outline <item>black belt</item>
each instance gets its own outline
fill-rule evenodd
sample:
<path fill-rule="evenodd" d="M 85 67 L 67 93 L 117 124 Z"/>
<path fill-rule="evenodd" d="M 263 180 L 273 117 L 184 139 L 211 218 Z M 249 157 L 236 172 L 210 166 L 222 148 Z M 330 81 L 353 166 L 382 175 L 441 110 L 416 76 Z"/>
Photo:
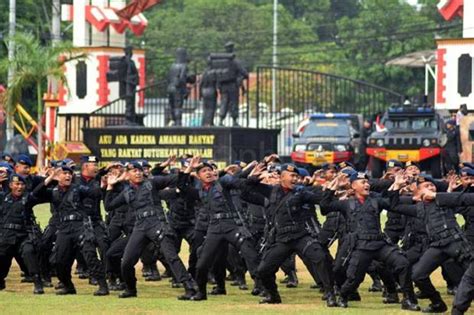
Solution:
<path fill-rule="evenodd" d="M 141 219 L 154 216 L 158 216 L 158 212 L 153 210 L 149 211 L 145 211 L 139 214 L 137 214 L 137 218 L 140 219 Z"/>
<path fill-rule="evenodd" d="M 24 225 L 18 224 L 8 223 L 10 224 L 5 224 L 3 227 L 3 228 L 13 230 L 23 230 L 25 229 Z"/>
<path fill-rule="evenodd" d="M 83 221 L 83 217 L 82 215 L 72 214 L 71 215 L 65 216 L 60 219 L 60 222 L 79 221 Z"/>
<path fill-rule="evenodd" d="M 234 214 L 228 213 L 219 213 L 211 216 L 211 219 L 217 219 L 215 220 L 224 219 L 234 219 L 238 218 L 238 216 Z"/>

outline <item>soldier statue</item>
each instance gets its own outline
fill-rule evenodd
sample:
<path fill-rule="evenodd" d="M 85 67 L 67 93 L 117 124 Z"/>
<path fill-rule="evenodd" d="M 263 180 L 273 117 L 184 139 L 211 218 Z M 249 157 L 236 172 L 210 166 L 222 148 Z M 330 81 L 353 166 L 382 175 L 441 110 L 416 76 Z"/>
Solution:
<path fill-rule="evenodd" d="M 136 87 L 138 84 L 139 75 L 135 64 L 132 58 L 133 53 L 133 49 L 131 46 L 127 46 L 124 50 L 125 56 L 121 58 L 121 69 L 119 79 L 119 84 L 120 98 L 124 97 L 126 101 L 125 116 L 125 121 L 126 125 L 137 125 L 136 117 L 135 106 L 135 101 Z"/>
<path fill-rule="evenodd" d="M 187 53 L 185 48 L 177 48 L 176 53 L 176 61 L 172 64 L 168 74 L 168 84 L 167 89 L 171 114 L 172 124 L 176 126 L 182 126 L 182 115 L 184 99 L 187 97 L 188 92 L 187 88 L 188 76 L 187 57 Z"/>
<path fill-rule="evenodd" d="M 217 102 L 217 89 L 216 74 L 211 68 L 211 63 L 208 59 L 208 66 L 205 70 L 203 74 L 201 79 L 200 90 L 200 96 L 203 101 L 203 109 L 204 109 L 202 121 L 202 126 L 209 127 L 214 125 L 214 118 L 216 110 Z"/>
<path fill-rule="evenodd" d="M 219 126 L 224 126 L 224 121 L 227 114 L 229 111 L 233 121 L 233 126 L 239 126 L 238 121 L 238 117 L 239 89 L 244 79 L 248 79 L 248 72 L 244 69 L 239 60 L 235 59 L 234 46 L 234 42 L 228 42 L 225 46 L 226 53 L 211 54 L 210 58 L 211 62 L 211 68 L 216 72 L 216 79 L 221 97 L 220 114 L 219 112 L 220 120 Z"/>

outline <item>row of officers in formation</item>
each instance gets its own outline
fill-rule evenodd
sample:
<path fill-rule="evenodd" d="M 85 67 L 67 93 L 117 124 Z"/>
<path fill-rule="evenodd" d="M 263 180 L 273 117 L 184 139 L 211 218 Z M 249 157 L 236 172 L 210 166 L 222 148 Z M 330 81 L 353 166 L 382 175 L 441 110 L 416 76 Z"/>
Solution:
<path fill-rule="evenodd" d="M 96 296 L 108 295 L 110 290 L 122 291 L 119 298 L 137 297 L 136 263 L 141 259 L 146 280 L 157 280 L 161 277 L 156 267 L 157 259 L 165 266 L 174 286 L 185 288 L 178 300 L 205 301 L 208 295 L 226 295 L 226 269 L 230 270 L 234 285 L 246 290 L 245 274 L 248 270 L 253 282 L 252 295 L 264 297 L 260 303 L 282 303 L 275 275 L 280 267 L 287 274 L 287 287 L 298 286 L 294 258 L 297 254 L 306 266 L 328 307 L 348 307 L 349 301 L 360 300 L 358 289 L 367 272 L 373 279 L 372 291 L 383 291 L 383 303 L 399 304 L 404 311 L 445 312 L 448 308 L 429 276 L 440 266 L 450 294 L 455 295 L 451 314 L 462 314 L 467 311 L 474 296 L 474 264 L 472 247 L 474 243 L 474 164 L 463 163 L 458 174 L 451 172 L 444 179 L 436 180 L 422 173 L 417 163 L 388 161 L 385 175 L 379 179 L 371 179 L 364 173 L 357 172 L 349 163 L 327 164 L 313 174 L 292 164 L 282 164 L 277 155 L 270 155 L 261 160 L 246 164 L 238 161 L 220 171 L 212 161 L 203 161 L 198 157 L 184 156 L 177 164 L 175 156 L 154 167 L 145 162 L 113 163 L 99 170 L 97 157 L 82 156 L 80 168 L 71 160 L 56 161 L 35 175 L 29 174 L 32 162 L 27 155 L 13 156 L 5 155 L 0 163 L 0 180 L 2 185 L 0 209 L 0 290 L 5 289 L 5 281 L 13 259 L 17 261 L 24 275 L 23 281 L 34 282 L 34 294 L 44 294 L 44 286 L 52 286 L 51 277 L 56 276 L 59 282 L 55 288 L 58 295 L 77 294 L 71 275 L 73 263 L 77 261 L 79 275 L 97 286 Z M 42 203 L 50 203 L 51 217 L 43 231 L 36 223 L 33 207 Z M 179 255 L 183 239 L 189 244 L 190 253 L 187 269 Z M 337 239 L 338 244 L 335 258 L 327 250 Z M 463 229 L 458 225 L 456 214 L 464 215 L 465 223 Z M 380 213 L 387 210 L 387 222 L 382 229 Z M 326 218 L 324 224 L 320 224 L 315 205 Z M 423 298 L 430 301 L 423 310 L 417 303 Z M 101 215 L 101 201 L 107 214 L 104 221 Z M 210 280 L 215 284 L 209 293 L 206 287 Z"/>

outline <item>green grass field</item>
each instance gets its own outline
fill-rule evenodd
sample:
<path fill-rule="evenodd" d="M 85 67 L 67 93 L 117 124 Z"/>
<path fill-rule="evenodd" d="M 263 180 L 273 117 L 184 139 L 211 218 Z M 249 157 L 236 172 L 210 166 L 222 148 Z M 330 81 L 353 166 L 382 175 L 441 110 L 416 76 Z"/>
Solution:
<path fill-rule="evenodd" d="M 117 292 L 111 292 L 111 296 L 103 297 L 95 297 L 91 295 L 95 288 L 87 284 L 87 280 L 81 280 L 73 278 L 78 294 L 74 296 L 55 296 L 53 288 L 46 288 L 43 296 L 34 296 L 32 292 L 32 284 L 26 284 L 20 283 L 19 269 L 14 262 L 6 282 L 7 289 L 0 292 L 0 314 L 134 314 L 273 314 L 277 313 L 296 314 L 408 314 L 400 309 L 400 305 L 383 305 L 380 293 L 369 293 L 370 280 L 368 276 L 359 290 L 362 297 L 362 302 L 351 302 L 349 309 L 329 309 L 321 299 L 321 294 L 316 290 L 308 289 L 312 282 L 311 278 L 301 261 L 297 259 L 297 266 L 300 283 L 298 288 L 292 289 L 281 287 L 282 305 L 258 305 L 259 298 L 251 296 L 249 291 L 241 291 L 234 287 L 227 285 L 227 296 L 208 297 L 208 301 L 200 302 L 179 301 L 175 298 L 182 293 L 182 289 L 172 289 L 167 279 L 157 282 L 145 282 L 141 277 L 141 266 L 137 266 L 138 290 L 139 298 L 123 300 L 117 298 Z M 451 305 L 452 297 L 446 295 L 446 286 L 438 270 L 431 276 L 436 287 L 441 291 L 446 302 Z M 42 205 L 35 209 L 39 221 L 43 227 L 47 223 L 49 215 L 49 206 Z M 187 250 L 183 249 L 182 254 L 183 260 L 187 262 Z M 428 305 L 428 300 L 421 300 L 420 305 L 424 306 Z M 279 271 L 278 278 L 282 278 L 283 274 Z"/>

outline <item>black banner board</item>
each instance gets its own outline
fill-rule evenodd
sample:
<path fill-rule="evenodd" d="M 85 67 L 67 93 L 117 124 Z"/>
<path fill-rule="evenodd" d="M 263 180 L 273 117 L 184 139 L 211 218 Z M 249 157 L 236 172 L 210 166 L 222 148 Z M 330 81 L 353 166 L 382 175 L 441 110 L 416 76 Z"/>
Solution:
<path fill-rule="evenodd" d="M 102 165 L 115 161 L 122 161 L 146 159 L 151 163 L 155 163 L 166 160 L 170 155 L 180 156 L 186 153 L 200 155 L 204 159 L 211 159 L 215 161 L 221 166 L 229 164 L 236 160 L 248 162 L 254 160 L 259 160 L 266 155 L 277 151 L 278 129 L 256 129 L 252 128 L 202 127 L 191 128 L 187 127 L 149 128 L 124 126 L 122 127 L 94 128 L 83 128 L 84 142 L 94 155 L 99 157 Z"/>

